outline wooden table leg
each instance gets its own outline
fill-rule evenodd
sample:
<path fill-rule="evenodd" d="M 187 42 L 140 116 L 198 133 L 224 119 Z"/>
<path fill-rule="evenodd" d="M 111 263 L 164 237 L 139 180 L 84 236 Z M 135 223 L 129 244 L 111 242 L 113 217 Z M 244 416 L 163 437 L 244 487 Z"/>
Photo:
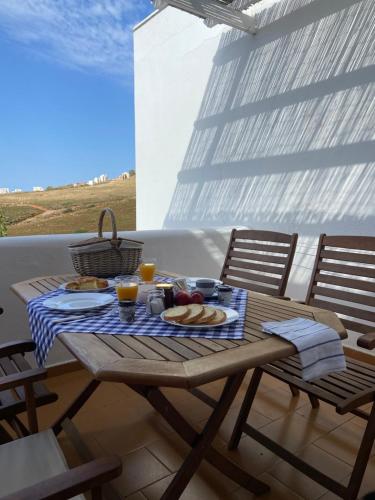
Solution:
<path fill-rule="evenodd" d="M 158 388 L 141 386 L 130 386 L 137 392 L 144 396 L 150 403 L 165 419 L 171 426 L 192 448 L 184 462 L 162 497 L 163 500 L 175 500 L 181 495 L 203 459 L 206 460 L 230 478 L 245 488 L 256 494 L 262 494 L 269 491 L 269 486 L 251 476 L 210 446 L 235 397 L 244 377 L 245 371 L 228 378 L 220 398 L 206 425 L 201 433 L 197 433 L 194 429 L 174 407 Z"/>
<path fill-rule="evenodd" d="M 56 436 L 62 431 L 62 422 L 67 419 L 72 419 L 78 412 L 94 392 L 100 384 L 101 382 L 93 378 L 89 383 L 84 389 L 69 406 L 57 420 L 53 425 L 52 428 L 53 431 Z"/>

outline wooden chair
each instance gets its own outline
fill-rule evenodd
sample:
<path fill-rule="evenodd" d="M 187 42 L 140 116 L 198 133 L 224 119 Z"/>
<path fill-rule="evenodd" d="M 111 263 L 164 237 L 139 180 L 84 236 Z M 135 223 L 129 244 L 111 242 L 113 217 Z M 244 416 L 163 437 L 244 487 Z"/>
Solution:
<path fill-rule="evenodd" d="M 100 500 L 102 496 L 102 485 L 121 474 L 121 461 L 116 457 L 101 458 L 69 470 L 62 452 L 55 436 L 51 430 L 47 430 L 5 443 L 0 446 L 0 498 L 4 500 L 60 500 L 75 497 L 76 499 L 85 500 L 80 494 L 86 491 L 91 490 L 93 500 Z M 18 374 L 0 377 L 0 390 L 13 390 L 23 385 L 26 395 L 26 406 L 29 422 L 33 422 L 32 429 L 37 428 L 36 401 L 33 395 L 32 384 L 37 382 L 46 377 L 45 370 L 40 369 L 29 370 L 27 375 Z"/>
<path fill-rule="evenodd" d="M 236 449 L 243 431 L 314 480 L 344 499 L 356 499 L 375 438 L 375 366 L 347 358 L 347 368 L 345 372 L 332 374 L 321 379 L 308 383 L 302 380 L 299 356 L 293 356 L 284 360 L 255 369 L 230 440 L 229 449 Z M 311 466 L 248 424 L 247 419 L 262 376 L 265 372 L 308 394 L 313 408 L 319 408 L 319 399 L 335 407 L 338 414 L 352 413 L 366 420 L 367 423 L 348 486 L 344 486 Z M 324 235 L 320 236 L 313 272 L 306 299 L 307 304 L 336 312 L 347 329 L 363 334 L 359 339 L 358 344 L 373 346 L 375 326 L 375 237 L 335 236 Z M 364 412 L 360 407 L 367 403 L 372 403 L 370 413 Z"/>
<path fill-rule="evenodd" d="M 11 426 L 18 437 L 21 437 L 37 431 L 37 420 L 32 418 L 28 422 L 28 428 L 24 425 L 18 417 L 18 415 L 26 410 L 27 402 L 34 398 L 36 407 L 39 407 L 54 402 L 58 399 L 57 394 L 49 391 L 46 386 L 38 380 L 46 375 L 46 370 L 37 369 L 39 370 L 32 369 L 30 365 L 26 360 L 24 356 L 26 352 L 31 352 L 35 350 L 35 343 L 27 340 L 20 340 L 0 345 L 0 377 L 3 376 L 3 380 L 8 380 L 17 383 L 12 390 L 0 385 L 0 421 L 5 421 Z M 13 438 L 0 424 L 0 443 L 9 441 Z M 40 378 L 35 379 L 37 373 Z"/>
<path fill-rule="evenodd" d="M 220 278 L 226 284 L 274 296 L 284 296 L 295 252 L 298 237 L 297 233 L 291 235 L 277 232 L 253 230 L 243 230 L 233 229 Z"/>

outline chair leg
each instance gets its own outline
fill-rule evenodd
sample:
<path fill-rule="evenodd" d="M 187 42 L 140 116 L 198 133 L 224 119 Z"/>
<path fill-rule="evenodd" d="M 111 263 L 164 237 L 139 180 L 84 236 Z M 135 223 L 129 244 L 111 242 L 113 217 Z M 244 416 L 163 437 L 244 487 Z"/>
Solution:
<path fill-rule="evenodd" d="M 289 384 L 289 386 L 292 396 L 295 397 L 299 396 L 299 392 L 298 388 L 291 384 Z"/>
<path fill-rule="evenodd" d="M 364 433 L 362 439 L 355 463 L 347 489 L 347 495 L 345 496 L 345 500 L 355 500 L 357 497 L 368 462 L 375 439 L 375 403 L 373 403 L 368 422 Z"/>
<path fill-rule="evenodd" d="M 13 437 L 8 433 L 4 427 L 0 424 L 0 444 L 4 444 L 13 441 Z"/>
<path fill-rule="evenodd" d="M 263 370 L 258 367 L 254 371 L 244 399 L 238 416 L 228 445 L 228 449 L 232 450 L 237 448 L 243 431 L 243 427 L 246 422 L 258 388 L 263 374 Z"/>
<path fill-rule="evenodd" d="M 318 409 L 320 407 L 320 403 L 318 398 L 315 396 L 311 394 L 308 394 L 309 399 L 312 407 L 314 409 Z"/>

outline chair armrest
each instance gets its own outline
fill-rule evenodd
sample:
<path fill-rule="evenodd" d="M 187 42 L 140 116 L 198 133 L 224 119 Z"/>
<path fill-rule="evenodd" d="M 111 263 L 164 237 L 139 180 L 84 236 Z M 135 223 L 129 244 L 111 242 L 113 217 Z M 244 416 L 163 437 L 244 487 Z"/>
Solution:
<path fill-rule="evenodd" d="M 122 471 L 122 465 L 119 457 L 104 457 L 74 468 L 24 489 L 2 498 L 2 500 L 60 500 L 67 499 L 84 492 L 97 488 L 103 484 L 108 482 L 120 475 Z"/>
<path fill-rule="evenodd" d="M 37 345 L 33 341 L 27 340 L 18 340 L 16 341 L 8 342 L 0 345 L 0 357 L 5 357 L 10 356 L 14 354 L 34 351 Z"/>
<path fill-rule="evenodd" d="M 370 332 L 372 333 L 365 334 L 360 336 L 357 340 L 357 344 L 358 346 L 366 349 L 371 350 L 375 348 L 375 332 Z"/>
<path fill-rule="evenodd" d="M 38 369 L 34 369 L 26 370 L 22 372 L 10 375 L 0 377 L 0 391 L 14 388 L 18 386 L 23 385 L 41 380 L 47 377 L 47 369 L 36 368 Z"/>

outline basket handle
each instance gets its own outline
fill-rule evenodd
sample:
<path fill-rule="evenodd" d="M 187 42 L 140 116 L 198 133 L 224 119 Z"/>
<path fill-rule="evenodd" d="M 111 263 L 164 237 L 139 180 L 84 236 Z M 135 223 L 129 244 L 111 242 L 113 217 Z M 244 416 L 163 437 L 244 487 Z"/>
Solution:
<path fill-rule="evenodd" d="M 106 213 L 110 215 L 112 228 L 112 240 L 116 240 L 117 238 L 117 229 L 115 217 L 114 212 L 109 208 L 104 208 L 101 212 L 99 219 L 98 228 L 98 236 L 102 238 L 103 236 L 103 220 Z"/>

